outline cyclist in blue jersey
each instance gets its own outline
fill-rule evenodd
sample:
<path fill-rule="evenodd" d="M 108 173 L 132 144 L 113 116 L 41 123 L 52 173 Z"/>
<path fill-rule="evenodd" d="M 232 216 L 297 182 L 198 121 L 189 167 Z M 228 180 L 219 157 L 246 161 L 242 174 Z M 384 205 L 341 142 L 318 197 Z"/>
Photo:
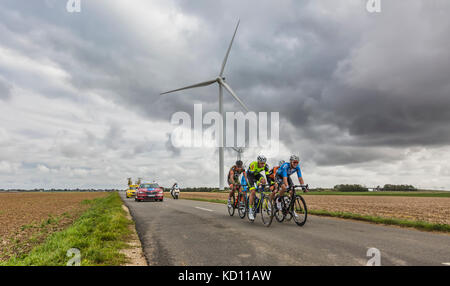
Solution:
<path fill-rule="evenodd" d="M 293 173 L 297 173 L 298 178 L 303 190 L 306 191 L 306 187 L 304 182 L 299 164 L 299 157 L 296 155 L 291 155 L 289 164 L 288 162 L 281 165 L 278 169 L 275 177 L 276 181 L 281 188 L 279 191 L 279 194 L 277 203 L 277 207 L 281 210 L 281 203 L 280 199 L 284 194 L 288 187 L 294 185 L 290 177 Z"/>

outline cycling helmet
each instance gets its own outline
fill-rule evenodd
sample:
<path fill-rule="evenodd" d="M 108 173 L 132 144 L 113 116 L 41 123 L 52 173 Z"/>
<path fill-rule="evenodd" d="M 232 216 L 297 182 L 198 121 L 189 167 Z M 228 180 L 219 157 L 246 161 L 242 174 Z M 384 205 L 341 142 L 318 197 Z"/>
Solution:
<path fill-rule="evenodd" d="M 243 163 L 241 160 L 237 160 L 239 161 L 236 161 L 236 166 L 241 167 L 242 167 Z"/>
<path fill-rule="evenodd" d="M 264 155 L 260 155 L 257 157 L 257 161 L 260 162 L 261 162 L 265 163 L 267 159 L 266 158 Z"/>
<path fill-rule="evenodd" d="M 283 160 L 279 161 L 279 166 L 283 165 L 285 162 L 286 161 Z"/>
<path fill-rule="evenodd" d="M 299 161 L 299 157 L 296 155 L 292 155 L 291 154 L 290 161 Z"/>

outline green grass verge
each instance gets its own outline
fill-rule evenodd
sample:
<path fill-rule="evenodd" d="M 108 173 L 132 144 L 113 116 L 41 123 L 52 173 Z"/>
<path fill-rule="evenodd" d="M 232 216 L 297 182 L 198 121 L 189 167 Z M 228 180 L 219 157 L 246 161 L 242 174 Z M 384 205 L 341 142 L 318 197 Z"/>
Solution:
<path fill-rule="evenodd" d="M 431 231 L 450 232 L 450 225 L 444 224 L 428 223 L 430 222 L 405 220 L 394 218 L 387 218 L 372 216 L 356 214 L 347 212 L 333 212 L 325 210 L 312 210 L 308 209 L 308 213 L 314 215 L 334 217 L 357 220 L 379 224 L 394 225 L 404 227 L 410 227 L 426 231 Z M 192 198 L 188 198 L 185 200 L 191 200 L 209 202 L 226 204 L 228 202 L 226 200 L 214 199 Z"/>
<path fill-rule="evenodd" d="M 397 192 L 390 191 L 368 192 L 349 192 L 327 191 L 311 191 L 307 193 L 301 193 L 306 196 L 311 195 L 337 195 L 360 196 L 393 196 L 414 197 L 450 197 L 450 191 L 395 191 Z M 227 191 L 200 192 L 194 192 L 199 194 L 204 193 L 229 193 L 228 189 Z M 170 192 L 165 192 L 165 194 L 170 196 Z"/>
<path fill-rule="evenodd" d="M 67 256 L 67 251 L 72 248 L 80 249 L 82 266 L 93 265 L 120 265 L 126 262 L 126 256 L 118 251 L 122 249 L 127 248 L 126 239 L 131 233 L 129 226 L 132 222 L 126 218 L 126 214 L 122 207 L 122 201 L 118 193 L 114 192 L 103 198 L 99 198 L 92 200 L 87 200 L 82 203 L 87 204 L 91 207 L 79 217 L 72 226 L 62 231 L 54 233 L 47 238 L 44 243 L 32 249 L 28 254 L 24 254 L 18 257 L 13 257 L 0 265 L 27 265 L 64 266 L 72 258 Z"/>
<path fill-rule="evenodd" d="M 394 218 L 387 218 L 365 215 L 356 214 L 352 213 L 344 212 L 333 212 L 325 210 L 308 210 L 308 213 L 315 215 L 326 216 L 357 220 L 389 225 L 395 225 L 399 226 L 416 228 L 416 229 L 428 231 L 433 231 L 450 232 L 450 225 L 444 224 L 428 223 L 430 222 L 405 220 Z"/>

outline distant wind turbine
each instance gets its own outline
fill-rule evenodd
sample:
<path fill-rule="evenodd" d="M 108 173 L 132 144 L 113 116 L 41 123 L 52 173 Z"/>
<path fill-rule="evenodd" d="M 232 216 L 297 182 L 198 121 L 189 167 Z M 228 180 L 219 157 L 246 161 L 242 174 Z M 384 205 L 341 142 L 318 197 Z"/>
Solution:
<path fill-rule="evenodd" d="M 237 152 L 237 160 L 242 160 L 242 155 L 244 152 L 244 148 L 240 147 L 232 147 L 233 150 Z"/>
<path fill-rule="evenodd" d="M 181 88 L 161 93 L 161 95 L 183 90 L 188 89 L 206 86 L 210 85 L 214 83 L 218 83 L 219 89 L 219 112 L 224 119 L 223 104 L 223 92 L 222 87 L 226 89 L 232 96 L 242 107 L 248 113 L 248 108 L 225 81 L 225 79 L 223 76 L 225 66 L 233 43 L 240 21 L 238 21 L 236 28 L 222 64 L 221 69 L 219 74 L 216 78 L 203 82 Z M 219 142 L 222 144 L 219 148 L 219 186 L 220 190 L 224 190 L 224 152 L 223 148 L 224 144 L 224 136 L 223 120 L 220 126 L 219 135 Z"/>

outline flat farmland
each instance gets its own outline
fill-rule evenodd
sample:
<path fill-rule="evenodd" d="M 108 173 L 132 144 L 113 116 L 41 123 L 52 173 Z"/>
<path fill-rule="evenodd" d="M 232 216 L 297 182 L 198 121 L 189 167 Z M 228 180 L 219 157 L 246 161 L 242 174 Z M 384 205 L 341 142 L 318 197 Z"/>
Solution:
<path fill-rule="evenodd" d="M 81 202 L 107 196 L 106 192 L 79 193 L 75 192 L 72 193 L 0 193 L 0 261 L 6 259 L 14 255 L 19 255 L 28 251 L 35 245 L 44 240 L 50 233 L 61 230 L 70 225 L 85 210 L 90 206 Z"/>
<path fill-rule="evenodd" d="M 415 221 L 422 221 L 441 224 L 450 224 L 450 198 L 446 197 L 430 197 L 386 196 L 364 196 L 342 195 L 309 195 L 304 195 L 308 208 L 312 210 L 324 210 L 332 212 L 346 212 L 363 215 L 367 215 L 388 218 L 394 218 Z M 222 200 L 227 200 L 228 193 L 216 193 L 182 192 L 179 197 L 183 199 L 193 198 L 197 198 L 213 200 L 215 199 Z"/>

